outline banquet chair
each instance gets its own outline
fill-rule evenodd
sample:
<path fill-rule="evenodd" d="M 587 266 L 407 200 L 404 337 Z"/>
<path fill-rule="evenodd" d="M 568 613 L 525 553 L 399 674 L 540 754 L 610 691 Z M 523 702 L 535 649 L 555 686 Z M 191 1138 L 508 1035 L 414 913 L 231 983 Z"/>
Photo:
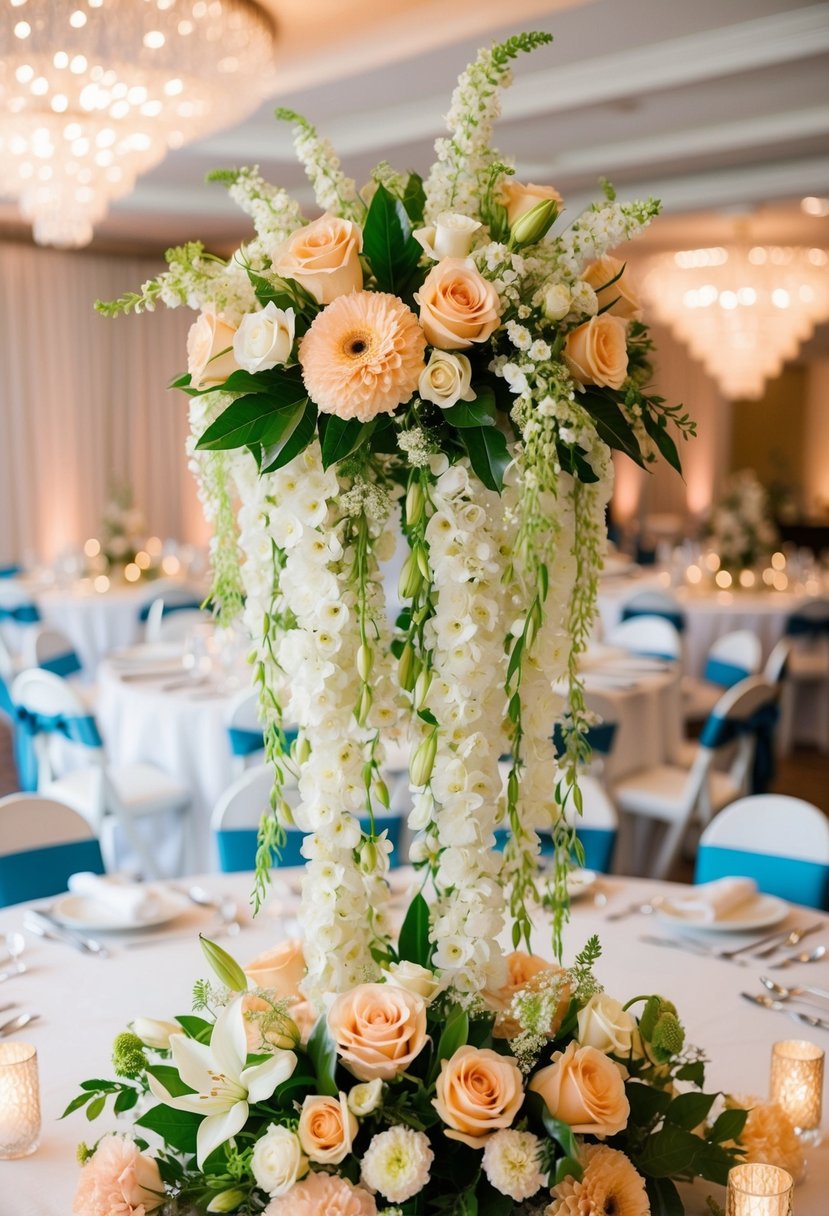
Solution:
<path fill-rule="evenodd" d="M 4 579 L 13 578 L 19 576 L 23 571 L 22 567 L 17 564 L 6 564 L 0 566 L 0 579 Z"/>
<path fill-rule="evenodd" d="M 740 799 L 718 814 L 705 829 L 700 840 L 694 882 L 701 883 L 728 876 L 753 878 L 761 892 L 829 911 L 829 822 L 824 814 L 810 803 L 785 795 L 767 794 Z"/>
<path fill-rule="evenodd" d="M 26 632 L 31 625 L 40 622 L 40 614 L 29 590 L 13 577 L 6 579 L 0 579 L 0 639 L 5 649 L 13 655 L 17 655 Z"/>
<path fill-rule="evenodd" d="M 233 772 L 238 777 L 253 764 L 259 764 L 263 761 L 264 743 L 263 727 L 259 717 L 259 695 L 255 689 L 244 689 L 232 700 L 225 715 L 225 724 L 230 748 L 233 758 Z"/>
<path fill-rule="evenodd" d="M 43 898 L 65 892 L 71 875 L 81 870 L 103 875 L 104 867 L 99 842 L 87 820 L 70 807 L 58 801 L 36 794 L 12 794 L 0 800 L 0 907 L 28 900 Z"/>
<path fill-rule="evenodd" d="M 785 636 L 791 645 L 786 664 L 784 684 L 781 697 L 781 717 L 779 746 L 781 754 L 788 754 L 799 734 L 797 719 L 814 727 L 810 737 L 803 741 L 813 742 L 824 752 L 829 752 L 829 598 L 818 597 L 804 603 L 786 621 Z"/>
<path fill-rule="evenodd" d="M 32 668 L 17 675 L 11 689 L 20 731 L 28 738 L 38 792 L 65 802 L 83 816 L 101 839 L 108 870 L 116 867 L 116 828 L 120 830 L 139 861 L 144 876 L 162 878 L 149 843 L 139 830 L 139 823 L 164 813 L 175 813 L 180 822 L 177 872 L 183 862 L 184 817 L 190 806 L 190 794 L 182 785 L 154 766 L 144 763 L 109 765 L 96 720 L 71 684 L 53 673 Z M 68 744 L 81 765 L 67 772 L 61 769 Z"/>
<path fill-rule="evenodd" d="M 12 720 L 14 712 L 14 707 L 11 697 L 10 686 L 15 676 L 22 668 L 19 656 L 8 644 L 0 631 L 0 713 Z"/>
<path fill-rule="evenodd" d="M 690 766 L 660 765 L 633 773 L 615 783 L 612 791 L 617 807 L 624 816 L 662 822 L 666 828 L 649 873 L 652 878 L 666 878 L 690 828 L 695 822 L 703 826 L 721 809 L 747 793 L 757 778 L 758 761 L 768 762 L 771 749 L 770 733 L 774 722 L 777 692 L 762 676 L 752 676 L 740 682 L 721 696 L 702 731 Z M 729 764 L 724 772 L 714 766 L 719 757 Z"/>
<path fill-rule="evenodd" d="M 658 616 L 671 623 L 679 634 L 685 630 L 685 617 L 680 604 L 673 595 L 658 588 L 640 591 L 626 600 L 622 607 L 620 619 L 622 622 L 642 616 Z"/>
<path fill-rule="evenodd" d="M 186 603 L 171 604 L 163 597 L 158 597 L 149 607 L 145 627 L 145 641 L 149 643 L 164 643 L 183 642 L 195 626 L 200 626 L 210 622 L 210 615 L 202 610 L 200 604 L 192 600 Z"/>
<path fill-rule="evenodd" d="M 221 871 L 226 872 L 248 871 L 254 868 L 260 819 L 269 809 L 274 780 L 273 768 L 267 763 L 245 771 L 221 796 L 213 811 L 211 826 L 215 835 Z M 286 840 L 274 861 L 280 867 L 294 867 L 306 864 L 300 850 L 306 834 L 297 828 L 286 830 Z M 399 849 L 402 820 L 397 814 L 375 815 L 375 830 L 379 833 L 386 831 L 393 846 L 391 862 L 393 866 L 399 864 Z M 287 802 L 294 807 L 298 801 L 298 792 L 294 784 L 282 790 Z M 361 817 L 360 821 L 364 831 L 368 829 L 368 821 Z"/>
<path fill-rule="evenodd" d="M 709 651 L 701 678 L 684 677 L 682 683 L 683 708 L 685 720 L 689 722 L 703 721 L 712 711 L 723 691 L 733 686 L 749 676 L 757 673 L 761 667 L 762 650 L 759 638 L 749 630 L 738 630 L 723 635 L 714 642 Z"/>
<path fill-rule="evenodd" d="M 21 656 L 23 668 L 34 667 L 51 672 L 64 678 L 72 677 L 82 672 L 82 663 L 69 638 L 61 631 L 53 627 L 40 625 L 29 631 L 23 642 Z"/>
<path fill-rule="evenodd" d="M 663 616 L 643 614 L 626 619 L 615 626 L 608 634 L 606 640 L 608 645 L 620 647 L 635 655 L 669 661 L 679 661 L 681 657 L 681 637 L 674 624 Z"/>

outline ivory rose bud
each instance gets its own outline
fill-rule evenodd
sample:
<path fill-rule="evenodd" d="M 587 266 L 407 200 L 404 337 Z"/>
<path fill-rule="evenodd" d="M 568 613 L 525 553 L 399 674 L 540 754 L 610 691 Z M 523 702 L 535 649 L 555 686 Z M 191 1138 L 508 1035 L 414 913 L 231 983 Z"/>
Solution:
<path fill-rule="evenodd" d="M 421 997 L 428 1006 L 441 989 L 441 982 L 434 972 L 411 961 L 404 960 L 399 962 L 392 962 L 383 971 L 383 975 L 388 983 L 401 987 Z"/>
<path fill-rule="evenodd" d="M 637 1025 L 635 1018 L 615 999 L 604 993 L 598 993 L 593 995 L 585 1006 L 578 1012 L 578 1042 L 583 1046 L 590 1046 L 607 1054 L 623 1056 L 629 1055 L 633 1047 Z"/>
<path fill-rule="evenodd" d="M 351 1150 L 353 1139 L 358 1129 L 357 1120 L 348 1107 L 345 1093 L 340 1093 L 338 1098 L 315 1095 L 306 1096 L 302 1105 L 297 1132 L 302 1149 L 311 1161 L 320 1164 L 339 1164 Z"/>
<path fill-rule="evenodd" d="M 626 325 L 622 320 L 609 314 L 601 314 L 594 317 L 570 332 L 565 340 L 564 357 L 568 369 L 575 379 L 585 385 L 591 384 L 619 389 L 626 379 L 628 360 L 626 342 Z"/>
<path fill-rule="evenodd" d="M 462 214 L 447 212 L 442 212 L 437 216 L 435 225 L 414 230 L 412 234 L 430 259 L 438 261 L 445 257 L 465 258 L 470 251 L 475 233 L 481 226 L 480 222 Z"/>
<path fill-rule="evenodd" d="M 244 315 L 233 341 L 234 355 L 239 366 L 251 373 L 270 369 L 279 364 L 285 364 L 291 355 L 295 331 L 295 315 L 292 307 L 283 311 L 271 300 L 264 309 Z"/>
<path fill-rule="evenodd" d="M 258 987 L 275 992 L 278 997 L 283 998 L 297 997 L 299 993 L 299 986 L 305 974 L 305 964 L 302 941 L 298 939 L 288 939 L 274 948 L 255 957 L 243 969 L 250 982 Z"/>
<path fill-rule="evenodd" d="M 447 410 L 460 400 L 471 401 L 477 396 L 471 388 L 471 366 L 468 358 L 463 355 L 457 355 L 441 350 L 433 350 L 428 363 L 420 375 L 418 383 L 418 391 L 421 398 Z"/>
<path fill-rule="evenodd" d="M 426 1045 L 426 1005 L 421 997 L 396 985 L 368 983 L 358 986 L 338 996 L 330 1007 L 327 1018 L 328 1027 L 344 1065 L 362 1082 L 378 1078 L 388 1081 L 405 1070 Z"/>
<path fill-rule="evenodd" d="M 251 1160 L 251 1168 L 256 1184 L 270 1196 L 275 1197 L 283 1194 L 308 1172 L 309 1166 L 308 1159 L 303 1153 L 298 1136 L 287 1127 L 271 1124 L 262 1137 L 256 1141 Z"/>
<path fill-rule="evenodd" d="M 466 1045 L 457 1049 L 450 1059 L 441 1061 L 441 1071 L 436 1082 L 436 1096 L 433 1103 L 441 1119 L 450 1130 L 444 1131 L 448 1138 L 458 1140 L 473 1148 L 482 1150 L 490 1133 L 511 1125 L 521 1106 L 524 1098 L 522 1075 L 514 1060 L 489 1049 L 479 1049 Z"/>
<path fill-rule="evenodd" d="M 342 295 L 363 289 L 363 275 L 359 257 L 362 246 L 362 232 L 356 223 L 327 214 L 294 232 L 280 247 L 274 259 L 274 269 L 280 276 L 296 281 L 322 305 L 326 305 Z"/>
<path fill-rule="evenodd" d="M 353 1087 L 348 1094 L 347 1103 L 351 1112 L 359 1118 L 363 1118 L 369 1115 L 381 1105 L 382 1100 L 383 1082 L 378 1077 L 369 1082 L 363 1082 Z"/>
<path fill-rule="evenodd" d="M 131 1024 L 132 1031 L 142 1042 L 146 1046 L 160 1050 L 167 1050 L 170 1046 L 170 1035 L 175 1034 L 182 1034 L 182 1027 L 177 1023 L 163 1021 L 145 1017 L 136 1017 Z"/>
<path fill-rule="evenodd" d="M 204 311 L 189 329 L 187 341 L 188 369 L 191 379 L 191 387 L 200 390 L 209 389 L 223 383 L 238 367 L 233 350 L 236 329 L 211 311 Z"/>
<path fill-rule="evenodd" d="M 501 187 L 501 203 L 506 209 L 509 226 L 512 227 L 520 217 L 537 205 L 539 202 L 551 200 L 559 203 L 563 202 L 562 196 L 553 186 L 536 185 L 531 183 L 525 184 L 508 177 Z"/>
<path fill-rule="evenodd" d="M 432 268 L 415 298 L 420 307 L 420 323 L 430 344 L 443 350 L 464 349 L 487 340 L 498 326 L 500 319 L 500 301 L 492 284 L 483 278 L 470 258 L 445 258 Z"/>
<path fill-rule="evenodd" d="M 596 291 L 599 308 L 604 308 L 609 304 L 608 312 L 624 319 L 638 319 L 641 315 L 641 303 L 638 292 L 624 263 L 609 255 L 605 255 L 587 266 L 581 277 Z"/>
<path fill-rule="evenodd" d="M 567 1123 L 575 1133 L 605 1136 L 616 1134 L 626 1128 L 630 1110 L 620 1069 L 603 1052 L 571 1042 L 564 1052 L 554 1054 L 552 1063 L 535 1074 L 529 1083 L 529 1089 L 539 1093 L 552 1116 Z"/>
<path fill-rule="evenodd" d="M 543 306 L 544 315 L 550 320 L 555 321 L 562 320 L 570 311 L 572 304 L 571 292 L 565 284 L 557 284 L 553 283 L 547 288 L 544 295 Z"/>

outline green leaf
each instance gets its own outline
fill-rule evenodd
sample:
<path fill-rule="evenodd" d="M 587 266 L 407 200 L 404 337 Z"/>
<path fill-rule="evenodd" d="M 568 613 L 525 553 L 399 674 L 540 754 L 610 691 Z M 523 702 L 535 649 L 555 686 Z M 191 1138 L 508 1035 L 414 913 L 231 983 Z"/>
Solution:
<path fill-rule="evenodd" d="M 718 1095 L 690 1092 L 678 1096 L 671 1103 L 665 1115 L 666 1121 L 690 1131 L 704 1121 Z"/>
<path fill-rule="evenodd" d="M 418 892 L 411 901 L 399 934 L 398 951 L 400 959 L 428 968 L 431 954 L 431 947 L 429 939 L 429 908 L 423 896 Z"/>
<path fill-rule="evenodd" d="M 494 426 L 496 409 L 494 393 L 489 386 L 483 385 L 477 392 L 476 398 L 471 401 L 460 401 L 455 405 L 442 411 L 443 418 L 452 425 L 458 428 L 463 428 L 487 426 Z"/>
<path fill-rule="evenodd" d="M 74 1098 L 67 1106 L 60 1117 L 62 1119 L 75 1111 L 92 1099 L 92 1093 L 82 1093 Z"/>
<path fill-rule="evenodd" d="M 598 481 L 598 476 L 585 458 L 583 449 L 562 443 L 557 443 L 556 450 L 559 461 L 563 470 L 576 478 L 584 484 L 591 484 Z"/>
<path fill-rule="evenodd" d="M 370 434 L 373 428 L 371 423 L 364 424 L 357 419 L 344 420 L 334 415 L 322 414 L 319 418 L 319 426 L 323 465 L 326 469 L 352 454 Z"/>
<path fill-rule="evenodd" d="M 651 1178 L 646 1178 L 646 1187 L 650 1208 L 651 1216 L 684 1216 L 685 1208 L 674 1183 L 668 1178 Z"/>
<path fill-rule="evenodd" d="M 503 485 L 503 477 L 510 460 L 506 440 L 501 431 L 492 426 L 465 428 L 458 433 L 465 448 L 474 471 L 486 487 L 500 493 Z"/>
<path fill-rule="evenodd" d="M 423 222 L 426 200 L 422 177 L 415 172 L 409 171 L 408 178 L 401 201 L 408 217 L 413 226 L 422 226 Z"/>
<path fill-rule="evenodd" d="M 667 1123 L 647 1140 L 639 1157 L 635 1163 L 641 1172 L 651 1176 L 668 1178 L 689 1171 L 692 1166 L 699 1147 L 705 1143 L 698 1138 L 675 1124 Z"/>
<path fill-rule="evenodd" d="M 678 473 L 682 473 L 681 462 L 675 442 L 667 429 L 667 423 L 664 415 L 653 416 L 646 405 L 643 411 L 644 425 L 647 433 L 654 441 L 662 456 Z"/>
<path fill-rule="evenodd" d="M 715 1121 L 709 1133 L 709 1139 L 718 1143 L 730 1140 L 736 1140 L 743 1131 L 748 1115 L 748 1110 L 734 1108 L 723 1111 Z"/>
<path fill-rule="evenodd" d="M 560 1146 L 563 1150 L 565 1155 L 578 1161 L 579 1157 L 579 1146 L 572 1128 L 562 1120 L 554 1118 L 545 1105 L 542 1111 L 542 1119 L 544 1126 L 548 1133 Z"/>
<path fill-rule="evenodd" d="M 452 1006 L 446 1018 L 445 1024 L 438 1043 L 435 1059 L 435 1071 L 438 1072 L 441 1061 L 450 1059 L 457 1049 L 465 1045 L 468 1039 L 469 1021 L 467 1012 L 461 1006 Z"/>
<path fill-rule="evenodd" d="M 146 1071 L 156 1079 L 167 1091 L 173 1097 L 177 1097 L 195 1092 L 192 1088 L 182 1081 L 177 1069 L 170 1065 L 158 1065 L 147 1066 Z"/>
<path fill-rule="evenodd" d="M 625 1087 L 626 1093 L 630 1106 L 630 1121 L 632 1125 L 645 1127 L 663 1116 L 670 1105 L 672 1100 L 670 1094 L 655 1087 L 638 1082 L 629 1081 Z"/>
<path fill-rule="evenodd" d="M 116 1083 L 112 1081 L 100 1079 L 90 1079 L 80 1083 L 80 1089 L 96 1092 L 100 1091 L 109 1092 L 113 1092 L 116 1087 Z"/>
<path fill-rule="evenodd" d="M 335 1077 L 337 1057 L 335 1044 L 329 1032 L 325 1016 L 321 1016 L 316 1022 L 308 1042 L 307 1051 L 315 1070 L 318 1094 L 336 1097 L 339 1092 Z"/>
<path fill-rule="evenodd" d="M 136 1125 L 155 1132 L 171 1147 L 182 1153 L 194 1154 L 196 1149 L 196 1138 L 197 1130 L 203 1116 L 169 1107 L 162 1104 L 149 1109 L 136 1120 Z"/>
<path fill-rule="evenodd" d="M 224 410 L 202 435 L 196 446 L 201 450 L 228 450 L 260 443 L 267 445 L 277 441 L 291 418 L 297 406 L 308 399 L 303 386 L 299 383 L 296 387 L 294 401 L 281 401 L 271 394 L 259 393 L 239 398 Z"/>
<path fill-rule="evenodd" d="M 677 1071 L 676 1076 L 678 1080 L 688 1081 L 700 1088 L 704 1082 L 705 1072 L 705 1066 L 704 1061 L 699 1060 L 685 1064 Z"/>
<path fill-rule="evenodd" d="M 308 445 L 315 432 L 317 415 L 317 408 L 307 397 L 304 402 L 297 405 L 291 414 L 286 416 L 284 424 L 279 435 L 274 438 L 263 439 L 260 456 L 260 469 L 262 473 L 270 472 L 286 464 Z"/>
<path fill-rule="evenodd" d="M 557 1185 L 567 1177 L 572 1176 L 579 1180 L 582 1176 L 583 1172 L 583 1168 L 578 1160 L 568 1156 L 564 1156 L 557 1161 L 553 1182 L 553 1185 Z"/>
<path fill-rule="evenodd" d="M 187 1035 L 192 1038 L 202 1043 L 209 1043 L 212 1035 L 213 1023 L 205 1019 L 192 1015 L 184 1015 L 176 1018 L 176 1021 L 180 1024 Z"/>
<path fill-rule="evenodd" d="M 514 1201 L 508 1196 L 501 1193 L 491 1186 L 483 1179 L 479 1184 L 477 1189 L 478 1211 L 478 1216 L 511 1216 L 515 1209 Z"/>
<path fill-rule="evenodd" d="M 579 400 L 587 409 L 596 426 L 600 438 L 611 448 L 623 452 L 641 467 L 645 467 L 639 444 L 631 426 L 625 417 L 619 405 L 611 398 L 594 391 L 586 391 Z"/>
<path fill-rule="evenodd" d="M 90 1102 L 86 1110 L 86 1118 L 91 1121 L 98 1117 L 103 1111 L 106 1101 L 106 1095 L 102 1094 Z"/>
<path fill-rule="evenodd" d="M 384 186 L 379 184 L 370 204 L 363 229 L 363 252 L 370 263 L 380 291 L 403 295 L 422 253 L 422 249 L 412 236 L 412 226 L 404 204 L 393 196 Z"/>
<path fill-rule="evenodd" d="M 139 1091 L 131 1087 L 122 1090 L 118 1095 L 114 1103 L 114 1113 L 120 1114 L 132 1109 L 137 1103 L 139 1096 Z"/>
<path fill-rule="evenodd" d="M 178 389 L 189 390 L 194 396 L 198 391 L 191 388 L 191 374 L 188 372 L 176 377 L 169 382 L 168 389 Z"/>

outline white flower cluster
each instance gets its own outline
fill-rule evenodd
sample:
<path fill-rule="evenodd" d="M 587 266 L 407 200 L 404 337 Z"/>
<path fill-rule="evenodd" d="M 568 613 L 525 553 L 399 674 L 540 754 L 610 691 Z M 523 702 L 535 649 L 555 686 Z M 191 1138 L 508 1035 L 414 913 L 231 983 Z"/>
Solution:
<path fill-rule="evenodd" d="M 493 849 L 501 786 L 498 760 L 504 748 L 503 552 L 506 548 L 501 499 L 471 474 L 465 461 L 449 466 L 445 456 L 433 458 L 433 471 L 438 473 L 432 495 L 434 510 L 426 529 L 436 608 L 427 628 L 426 645 L 431 651 L 431 678 L 424 704 L 438 722 L 437 732 L 422 722 L 422 739 L 435 738 L 436 756 L 430 783 L 416 793 L 410 826 L 427 831 L 427 849 L 440 855 L 434 882 L 439 893 L 433 914 L 434 964 L 460 993 L 478 993 L 499 975 L 503 957 L 496 940 L 504 922 L 504 895 L 498 880 L 500 857 Z"/>
<path fill-rule="evenodd" d="M 199 451 L 196 446 L 199 438 L 218 415 L 230 404 L 232 397 L 228 394 L 217 392 L 190 398 L 189 410 L 190 432 L 187 439 L 188 466 L 195 479 L 199 499 L 206 519 L 213 527 L 209 545 L 214 591 L 219 599 L 222 623 L 228 624 L 240 599 L 238 532 L 235 520 L 235 504 L 230 498 L 231 468 L 248 453 Z"/>
<path fill-rule="evenodd" d="M 536 251 L 542 260 L 549 258 L 557 262 L 559 270 L 564 276 L 574 280 L 579 278 L 581 271 L 587 263 L 601 257 L 622 243 L 635 238 L 647 227 L 659 210 L 659 204 L 652 199 L 645 203 L 629 203 L 607 202 L 586 211 L 551 244 Z"/>
<path fill-rule="evenodd" d="M 251 218 L 260 241 L 271 253 L 294 231 L 304 223 L 299 205 L 284 189 L 273 186 L 262 177 L 257 166 L 240 169 L 228 191 L 230 197 Z"/>
<path fill-rule="evenodd" d="M 430 1179 L 430 1168 L 435 1156 L 425 1133 L 400 1125 L 395 1125 L 373 1137 L 362 1159 L 361 1170 L 363 1183 L 373 1191 L 377 1191 L 394 1203 L 403 1203 L 420 1192 Z"/>
<path fill-rule="evenodd" d="M 359 198 L 355 182 L 341 171 L 339 160 L 330 142 L 319 136 L 314 126 L 292 111 L 280 110 L 276 115 L 294 123 L 294 145 L 297 157 L 302 165 L 313 188 L 317 204 L 324 211 L 361 223 L 365 215 L 365 209 Z"/>
<path fill-rule="evenodd" d="M 140 296 L 134 299 L 133 306 L 136 312 L 153 311 L 158 301 L 172 309 L 184 305 L 196 311 L 208 308 L 224 314 L 230 323 L 237 324 L 243 315 L 258 307 L 252 285 L 243 267 L 232 257 L 227 264 L 221 259 L 205 253 L 203 245 L 198 241 L 167 251 L 169 270 L 142 285 Z"/>
<path fill-rule="evenodd" d="M 767 492 L 753 470 L 742 470 L 731 477 L 726 485 L 721 499 L 712 510 L 706 531 L 711 545 L 726 567 L 750 567 L 771 551 L 777 542 L 778 533 L 771 519 Z"/>
<path fill-rule="evenodd" d="M 506 245 L 496 242 L 491 242 L 477 249 L 473 256 L 482 276 L 491 281 L 499 297 L 503 312 L 517 310 L 525 294 L 522 290 L 522 281 L 528 272 L 531 263 L 521 254 L 509 250 Z"/>

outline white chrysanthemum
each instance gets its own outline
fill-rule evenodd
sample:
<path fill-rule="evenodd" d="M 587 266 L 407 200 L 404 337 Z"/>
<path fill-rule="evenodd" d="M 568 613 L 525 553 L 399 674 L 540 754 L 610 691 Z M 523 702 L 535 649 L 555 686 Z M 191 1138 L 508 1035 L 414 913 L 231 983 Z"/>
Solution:
<path fill-rule="evenodd" d="M 539 1150 L 540 1142 L 533 1133 L 506 1129 L 497 1132 L 488 1139 L 483 1154 L 483 1168 L 488 1180 L 495 1189 L 518 1202 L 534 1196 L 546 1179 L 540 1168 Z"/>
<path fill-rule="evenodd" d="M 366 1186 L 380 1193 L 394 1204 L 404 1202 L 420 1192 L 429 1180 L 430 1168 L 434 1156 L 426 1134 L 401 1126 L 396 1126 L 374 1136 L 362 1160 L 362 1180 Z"/>

